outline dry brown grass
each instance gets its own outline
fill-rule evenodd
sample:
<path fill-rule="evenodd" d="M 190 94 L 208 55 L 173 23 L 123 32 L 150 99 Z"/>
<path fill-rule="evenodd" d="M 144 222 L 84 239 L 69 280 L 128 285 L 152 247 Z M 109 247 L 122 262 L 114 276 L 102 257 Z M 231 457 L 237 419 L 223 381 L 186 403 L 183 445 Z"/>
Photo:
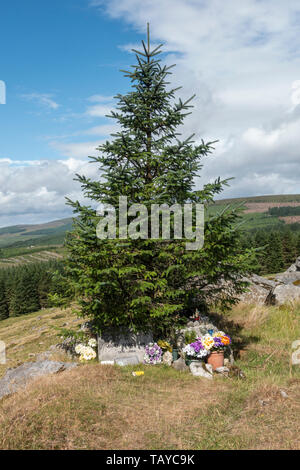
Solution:
<path fill-rule="evenodd" d="M 265 384 L 257 388 L 249 397 L 245 404 L 245 408 L 241 414 L 240 418 L 236 420 L 232 429 L 232 434 L 237 435 L 246 434 L 250 442 L 252 442 L 251 449 L 263 450 L 300 449 L 300 379 L 294 382 L 292 381 L 283 389 L 275 385 Z M 288 398 L 281 397 L 281 390 L 288 393 Z"/>
<path fill-rule="evenodd" d="M 40 353 L 47 350 L 50 346 L 59 342 L 58 332 L 57 328 L 65 327 L 68 328 L 75 328 L 82 320 L 77 319 L 72 312 L 71 308 L 62 310 L 55 308 L 51 308 L 31 314 L 0 321 L 0 340 L 4 341 L 6 345 L 6 350 L 7 362 L 4 366 L 0 364 L 0 378 L 8 367 L 14 367 L 26 361 L 34 360 L 35 356 Z"/>
<path fill-rule="evenodd" d="M 243 355 L 236 363 L 246 373 L 246 380 L 215 378 L 212 382 L 163 366 L 140 366 L 146 373 L 141 377 L 132 377 L 132 368 L 120 368 L 95 364 L 83 365 L 74 370 L 41 379 L 33 383 L 25 390 L 5 399 L 0 402 L 0 449 L 300 449 L 300 370 L 290 368 L 290 346 L 292 341 L 300 338 L 300 305 L 281 307 L 263 307 L 240 305 L 231 311 L 227 319 L 229 332 L 240 337 L 241 342 L 246 344 Z M 7 340 L 11 343 L 10 352 L 17 346 L 19 334 L 27 351 L 39 342 L 31 328 L 37 319 L 33 316 L 19 331 L 17 324 L 26 320 L 15 320 L 8 324 Z M 43 343 L 54 341 L 51 325 L 58 322 L 72 321 L 70 313 L 47 311 L 44 320 L 47 327 Z M 282 397 L 279 390 L 284 390 L 288 395 L 287 399 Z"/>
<path fill-rule="evenodd" d="M 167 369 L 166 380 L 161 380 L 162 376 L 161 371 L 156 370 L 158 376 L 148 376 L 147 369 L 144 377 L 134 378 L 129 370 L 125 372 L 110 366 L 89 365 L 64 373 L 39 380 L 23 391 L 4 400 L 0 412 L 0 448 L 5 449 L 134 449 L 164 448 L 185 449 L 190 447 L 189 431 L 199 432 L 197 417 L 204 413 L 208 405 L 216 404 L 228 385 L 220 380 L 216 384 L 203 380 L 195 379 L 187 374 Z"/>

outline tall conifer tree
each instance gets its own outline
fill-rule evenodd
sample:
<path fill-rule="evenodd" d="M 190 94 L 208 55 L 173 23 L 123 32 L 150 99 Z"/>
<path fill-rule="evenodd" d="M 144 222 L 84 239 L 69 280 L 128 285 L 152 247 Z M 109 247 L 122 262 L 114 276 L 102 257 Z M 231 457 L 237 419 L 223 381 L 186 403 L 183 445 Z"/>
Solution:
<path fill-rule="evenodd" d="M 253 251 L 240 249 L 239 232 L 234 226 L 239 217 L 237 209 L 229 208 L 205 221 L 205 244 L 203 249 L 187 252 L 184 240 L 140 239 L 99 240 L 96 235 L 96 226 L 99 221 L 94 205 L 85 206 L 76 201 L 67 200 L 75 212 L 74 228 L 67 238 L 68 256 L 66 270 L 69 281 L 80 302 L 82 316 L 92 316 L 100 329 L 109 326 L 129 326 L 137 329 L 164 328 L 177 321 L 182 313 L 200 305 L 206 306 L 209 301 L 220 303 L 225 307 L 234 302 L 237 294 L 243 290 L 244 284 L 237 276 L 248 271 L 253 258 Z M 219 178 L 199 190 L 195 190 L 195 177 L 199 175 L 202 165 L 202 159 L 212 151 L 212 142 L 194 144 L 193 136 L 181 141 L 177 130 L 190 110 L 192 97 L 186 101 L 176 100 L 176 89 L 168 89 L 171 66 L 164 65 L 158 57 L 161 52 L 161 45 L 151 50 L 148 30 L 148 40 L 141 51 L 135 51 L 136 62 L 131 71 L 125 71 L 125 76 L 130 79 L 133 88 L 125 95 L 116 95 L 117 105 L 110 117 L 119 124 L 119 131 L 112 135 L 112 139 L 99 147 L 100 156 L 90 158 L 101 169 L 101 177 L 97 182 L 78 174 L 76 178 L 81 184 L 84 195 L 96 204 L 110 204 L 118 209 L 118 196 L 128 196 L 128 205 L 142 202 L 148 209 L 151 204 L 174 204 L 195 203 L 210 204 L 228 182 Z M 232 290 L 224 290 L 220 280 L 232 283 Z"/>

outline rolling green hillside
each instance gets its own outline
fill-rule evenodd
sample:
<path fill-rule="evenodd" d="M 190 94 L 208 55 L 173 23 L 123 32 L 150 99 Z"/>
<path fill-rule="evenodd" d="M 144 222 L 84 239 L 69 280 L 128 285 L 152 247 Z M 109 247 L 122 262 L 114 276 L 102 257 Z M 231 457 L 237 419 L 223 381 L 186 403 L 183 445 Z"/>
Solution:
<path fill-rule="evenodd" d="M 210 205 L 208 209 L 208 214 L 213 215 L 220 212 L 230 205 L 240 206 L 243 210 L 243 227 L 245 230 L 266 229 L 274 230 L 281 229 L 288 225 L 299 225 L 300 230 L 300 215 L 297 215 L 300 210 L 300 195 L 273 195 L 271 196 L 263 196 L 239 198 L 217 200 L 214 204 Z M 274 208 L 281 208 L 281 210 L 278 209 L 274 210 Z"/>
<path fill-rule="evenodd" d="M 71 229 L 72 225 L 72 218 L 57 220 L 43 224 L 33 225 L 19 225 L 10 227 L 0 228 L 0 249 L 6 248 L 6 249 L 42 246 L 61 245 L 63 244 L 65 233 Z"/>
<path fill-rule="evenodd" d="M 240 205 L 244 210 L 243 216 L 244 222 L 244 228 L 248 230 L 264 228 L 279 229 L 288 224 L 296 223 L 300 223 L 300 215 L 297 215 L 300 210 L 300 195 L 273 195 L 271 196 L 261 196 L 218 200 L 208 208 L 208 214 L 213 215 L 223 210 L 229 205 Z M 4 228 L 0 228 L 0 248 L 2 251 L 2 255 L 7 257 L 24 254 L 36 249 L 40 248 L 44 250 L 48 247 L 57 247 L 63 245 L 66 232 L 72 229 L 72 219 L 68 218 L 37 225 L 18 225 Z M 288 208 L 294 207 L 294 211 L 277 211 L 278 215 L 276 215 L 276 211 L 268 210 L 275 207 Z M 280 214 L 283 213 L 296 215 L 289 217 L 281 217 Z"/>
<path fill-rule="evenodd" d="M 249 203 L 291 203 L 296 202 L 300 203 L 300 194 L 296 195 L 275 195 L 259 196 L 245 197 L 239 198 L 223 199 L 216 201 L 216 204 L 221 205 L 235 203 L 244 203 L 242 202 Z"/>

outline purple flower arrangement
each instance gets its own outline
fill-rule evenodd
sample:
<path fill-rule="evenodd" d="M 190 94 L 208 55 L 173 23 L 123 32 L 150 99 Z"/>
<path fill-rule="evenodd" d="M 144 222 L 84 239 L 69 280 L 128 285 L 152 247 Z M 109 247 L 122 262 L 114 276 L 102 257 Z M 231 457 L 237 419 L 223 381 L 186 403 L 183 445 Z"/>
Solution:
<path fill-rule="evenodd" d="M 144 364 L 149 364 L 154 365 L 162 362 L 162 356 L 163 352 L 160 346 L 159 347 L 157 343 L 150 343 L 146 346 L 145 351 L 144 360 Z"/>
<path fill-rule="evenodd" d="M 213 351 L 223 350 L 230 345 L 231 341 L 230 337 L 223 332 L 219 331 L 212 334 L 209 333 L 201 337 L 197 338 L 195 342 L 188 344 L 183 350 L 187 357 L 200 359 L 208 355 Z"/>

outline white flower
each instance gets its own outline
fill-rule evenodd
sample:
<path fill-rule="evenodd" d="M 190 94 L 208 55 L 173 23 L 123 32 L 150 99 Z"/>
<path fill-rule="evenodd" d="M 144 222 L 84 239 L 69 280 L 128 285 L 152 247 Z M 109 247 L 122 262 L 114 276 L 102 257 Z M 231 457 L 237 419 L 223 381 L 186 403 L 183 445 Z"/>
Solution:
<path fill-rule="evenodd" d="M 75 347 L 76 354 L 80 354 L 80 361 L 89 360 L 96 358 L 96 353 L 92 347 L 83 345 L 84 344 L 80 344 Z"/>
<path fill-rule="evenodd" d="M 195 349 L 189 344 L 183 348 L 183 352 L 187 354 L 189 356 L 195 356 Z"/>
<path fill-rule="evenodd" d="M 95 348 L 97 346 L 97 342 L 96 339 L 92 338 L 88 341 L 88 345 L 93 348 Z"/>
<path fill-rule="evenodd" d="M 82 351 L 85 346 L 82 344 L 77 344 L 75 347 L 75 351 L 77 354 L 81 354 Z"/>

